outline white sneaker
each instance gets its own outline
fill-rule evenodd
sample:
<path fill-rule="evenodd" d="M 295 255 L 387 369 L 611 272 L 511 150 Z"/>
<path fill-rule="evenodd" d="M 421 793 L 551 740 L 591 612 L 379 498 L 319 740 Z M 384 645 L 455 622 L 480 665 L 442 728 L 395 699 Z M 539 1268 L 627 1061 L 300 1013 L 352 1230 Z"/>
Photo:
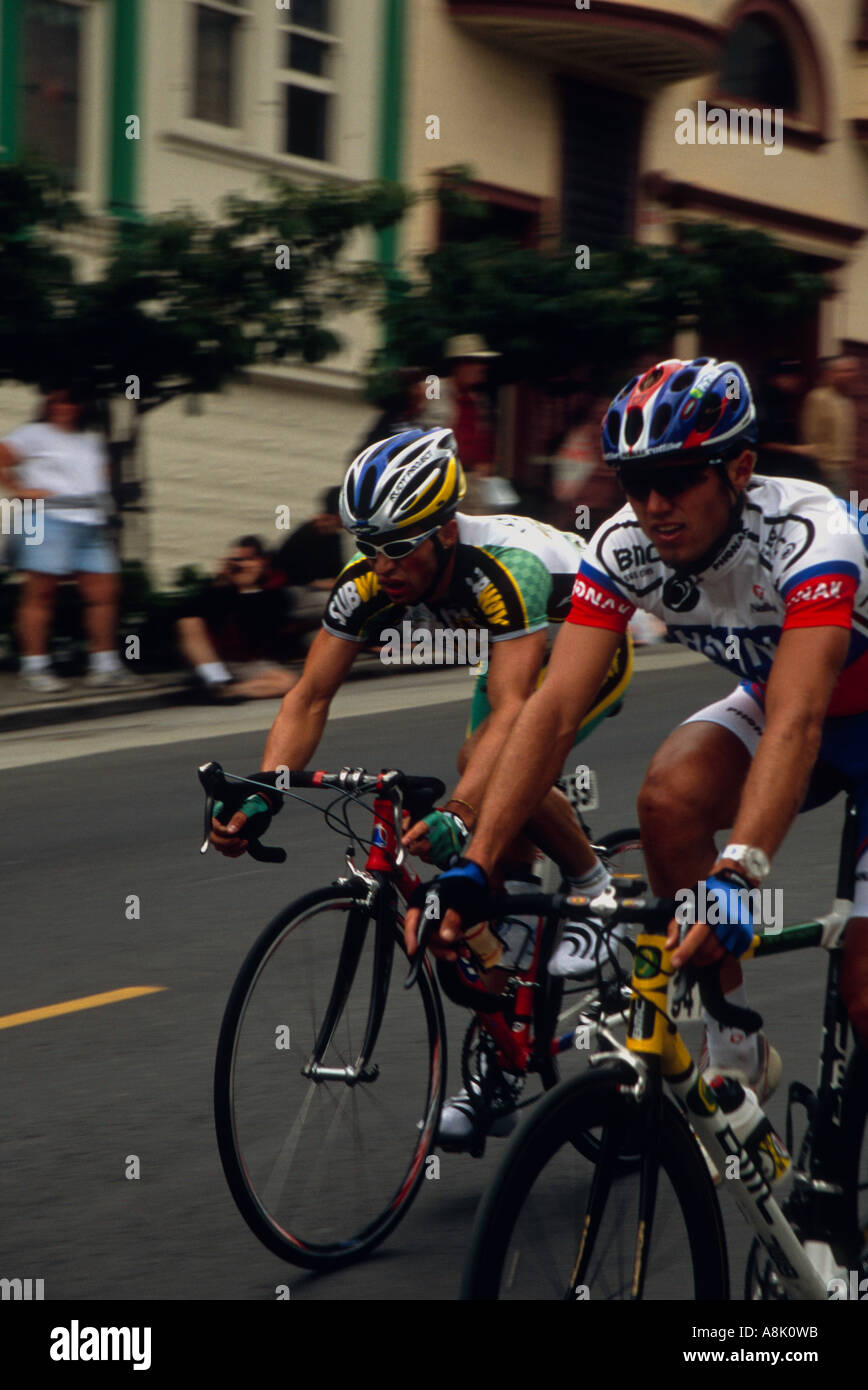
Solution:
<path fill-rule="evenodd" d="M 19 673 L 19 682 L 23 689 L 35 694 L 59 694 L 67 692 L 71 687 L 71 683 L 56 676 L 50 669 Z"/>
<path fill-rule="evenodd" d="M 90 689 L 128 689 L 140 685 L 140 679 L 121 666 L 109 671 L 89 671 L 83 679 L 83 685 Z"/>

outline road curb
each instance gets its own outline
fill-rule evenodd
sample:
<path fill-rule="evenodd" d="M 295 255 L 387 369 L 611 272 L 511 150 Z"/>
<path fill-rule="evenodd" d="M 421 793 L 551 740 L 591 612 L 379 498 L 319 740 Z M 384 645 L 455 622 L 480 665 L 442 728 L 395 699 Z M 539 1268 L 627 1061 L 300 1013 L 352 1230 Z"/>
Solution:
<path fill-rule="evenodd" d="M 197 708 L 207 707 L 196 690 L 191 687 L 187 675 L 178 675 L 141 690 L 74 696 L 44 701 L 32 701 L 0 708 L 0 734 L 125 714 L 131 714 L 161 708 L 188 705 Z M 635 660 L 637 672 L 647 665 L 651 669 L 702 663 L 704 658 L 688 652 L 681 646 L 660 644 L 636 649 Z M 385 666 L 374 656 L 358 660 L 349 672 L 347 680 L 371 680 L 383 675 L 414 674 L 431 668 L 394 665 Z M 0 682 L 15 682 L 17 677 L 0 675 Z M 301 669 L 301 662 L 291 664 L 291 669 Z"/>

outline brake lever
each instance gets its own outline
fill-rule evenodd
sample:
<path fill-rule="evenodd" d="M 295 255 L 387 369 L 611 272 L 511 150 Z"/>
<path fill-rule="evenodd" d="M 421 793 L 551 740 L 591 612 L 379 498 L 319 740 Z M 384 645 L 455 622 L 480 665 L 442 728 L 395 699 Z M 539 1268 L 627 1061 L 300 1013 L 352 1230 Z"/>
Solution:
<path fill-rule="evenodd" d="M 409 971 L 403 987 L 409 990 L 416 984 L 424 959 L 427 943 L 427 939 L 431 931 L 431 925 L 428 919 L 422 917 L 417 940 L 417 947 L 412 959 Z"/>

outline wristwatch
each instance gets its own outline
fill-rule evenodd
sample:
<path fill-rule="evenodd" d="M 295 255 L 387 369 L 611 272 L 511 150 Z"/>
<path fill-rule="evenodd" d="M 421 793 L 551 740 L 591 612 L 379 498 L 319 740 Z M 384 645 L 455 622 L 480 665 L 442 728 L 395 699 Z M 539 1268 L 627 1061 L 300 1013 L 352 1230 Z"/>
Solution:
<path fill-rule="evenodd" d="M 743 873 L 757 885 L 769 875 L 771 866 L 769 859 L 763 850 L 750 846 L 738 844 L 728 844 L 718 857 L 718 864 L 722 861 L 729 861 L 736 864 Z"/>

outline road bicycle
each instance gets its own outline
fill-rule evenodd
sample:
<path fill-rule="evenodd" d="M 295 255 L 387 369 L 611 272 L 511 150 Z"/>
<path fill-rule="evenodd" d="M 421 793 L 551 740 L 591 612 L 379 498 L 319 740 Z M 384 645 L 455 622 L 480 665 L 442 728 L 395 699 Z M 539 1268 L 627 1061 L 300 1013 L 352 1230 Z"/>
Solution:
<path fill-rule="evenodd" d="M 473 971 L 417 956 L 403 988 L 393 986 L 397 964 L 407 963 L 403 937 L 404 907 L 420 879 L 408 868 L 400 842 L 403 812 L 421 819 L 446 790 L 437 778 L 345 768 L 337 772 L 290 772 L 284 796 L 320 810 L 329 826 L 349 839 L 345 870 L 335 881 L 292 902 L 269 923 L 250 949 L 229 996 L 220 1033 L 215 1069 L 214 1104 L 219 1153 L 230 1190 L 251 1231 L 273 1252 L 297 1266 L 320 1270 L 336 1268 L 371 1252 L 405 1216 L 424 1179 L 445 1092 L 447 1053 L 441 986 L 452 999 L 476 1010 L 462 1050 L 462 1073 L 472 1086 L 474 1060 L 483 1054 L 537 1077 L 543 1090 L 555 1085 L 587 1006 L 595 1006 L 597 1021 L 625 1013 L 619 996 L 610 1009 L 587 984 L 569 1005 L 572 1022 L 560 1033 L 565 981 L 548 976 L 545 966 L 556 939 L 557 922 L 550 912 L 536 935 L 532 964 L 501 997 L 480 989 Z M 225 774 L 218 763 L 206 763 L 198 772 L 205 794 L 205 850 L 215 801 L 225 800 L 229 783 L 258 787 L 255 780 Z M 597 849 L 614 863 L 627 864 L 639 849 L 637 830 L 625 830 L 603 838 Z M 251 840 L 248 853 L 262 862 L 285 861 L 286 851 Z M 298 793 L 308 790 L 331 791 L 334 800 L 324 809 Z M 363 833 L 348 816 L 357 807 L 373 818 Z M 497 1065 L 486 1071 L 489 1085 Z M 479 1105 L 488 1097 L 477 1089 Z"/>
<path fill-rule="evenodd" d="M 836 899 L 828 915 L 756 937 L 748 955 L 759 958 L 820 945 L 829 954 L 817 1090 L 795 1082 L 788 1089 L 787 1148 L 792 1153 L 795 1114 L 803 1108 L 808 1124 L 794 1163 L 789 1194 L 780 1207 L 762 1162 L 747 1153 L 679 1035 L 678 1024 L 699 1016 L 698 998 L 720 1021 L 752 1031 L 763 1024 L 758 1014 L 725 1003 L 716 970 L 675 975 L 665 943 L 675 901 L 607 893 L 592 909 L 610 924 L 625 920 L 641 928 L 635 944 L 626 1045 L 615 1042 L 591 1056 L 586 1073 L 555 1088 L 540 1102 L 511 1142 L 477 1215 L 462 1285 L 462 1299 L 720 1300 L 729 1298 L 729 1264 L 717 1192 L 700 1142 L 754 1233 L 743 1296 L 757 1300 L 820 1300 L 829 1297 L 829 1273 L 849 1271 L 851 1288 L 868 1275 L 868 1053 L 857 1045 L 846 1063 L 850 1028 L 839 993 L 843 931 L 851 906 L 857 832 L 855 805 L 848 799 L 841 844 Z"/>

